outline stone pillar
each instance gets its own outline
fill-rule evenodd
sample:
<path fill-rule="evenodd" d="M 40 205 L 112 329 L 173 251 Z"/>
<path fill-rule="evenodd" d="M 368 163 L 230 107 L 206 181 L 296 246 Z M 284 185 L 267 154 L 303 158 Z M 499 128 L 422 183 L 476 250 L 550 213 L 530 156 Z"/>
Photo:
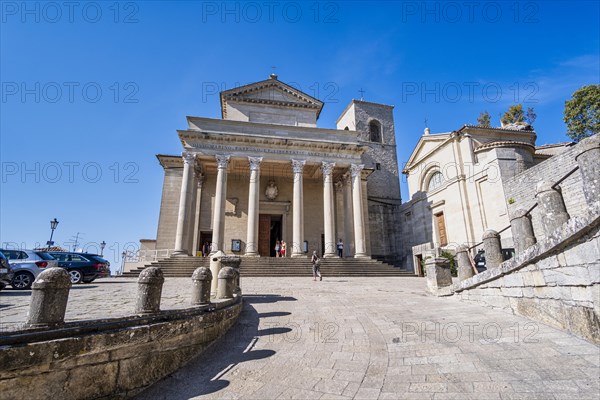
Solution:
<path fill-rule="evenodd" d="M 362 196 L 362 180 L 361 175 L 364 165 L 360 164 L 361 165 L 351 164 L 352 186 L 353 212 L 355 244 L 355 258 L 362 258 L 367 257 L 366 250 L 366 246 L 363 209 Z"/>
<path fill-rule="evenodd" d="M 582 177 L 583 191 L 586 201 L 589 206 L 599 202 L 600 198 L 600 134 L 596 134 L 593 136 L 582 140 L 577 146 L 578 153 L 575 158 L 579 166 L 580 172 Z"/>
<path fill-rule="evenodd" d="M 217 299 L 228 299 L 233 298 L 235 287 L 235 272 L 233 268 L 229 267 L 225 267 L 220 270 L 218 277 L 218 282 Z"/>
<path fill-rule="evenodd" d="M 205 267 L 199 267 L 193 272 L 192 279 L 192 294 L 191 305 L 205 305 L 210 303 L 211 292 L 212 274 L 209 268 Z"/>
<path fill-rule="evenodd" d="M 344 233 L 344 210 L 343 183 L 341 179 L 334 183 L 334 189 L 335 195 L 334 206 L 335 228 L 335 234 L 336 244 L 338 238 L 342 238 L 346 248 L 348 245 Z"/>
<path fill-rule="evenodd" d="M 240 267 L 242 259 L 238 256 L 225 256 L 221 258 L 221 263 L 222 267 L 229 267 L 233 269 L 235 274 L 234 281 L 234 293 L 241 294 L 240 277 Z"/>
<path fill-rule="evenodd" d="M 500 236 L 498 232 L 493 230 L 486 230 L 484 233 L 482 238 L 484 247 L 486 264 L 486 269 L 496 268 L 503 262 L 503 258 L 501 250 L 501 245 Z"/>
<path fill-rule="evenodd" d="M 248 157 L 250 170 L 249 195 L 248 208 L 247 238 L 245 255 L 248 256 L 258 257 L 258 230 L 259 200 L 260 178 L 260 164 L 263 158 L 261 157 Z"/>
<path fill-rule="evenodd" d="M 475 274 L 470 261 L 468 251 L 468 247 L 465 245 L 460 245 L 456 247 L 456 254 L 455 258 L 457 266 L 458 277 L 460 281 L 470 278 Z"/>
<path fill-rule="evenodd" d="M 526 210 L 522 208 L 518 208 L 511 213 L 510 222 L 516 255 L 520 254 L 525 250 L 536 243 L 536 239 L 534 233 L 532 223 L 530 216 Z"/>
<path fill-rule="evenodd" d="M 324 205 L 324 242 L 325 246 L 324 253 L 324 257 L 336 257 L 335 243 L 335 226 L 333 202 L 333 186 L 332 173 L 336 163 L 324 162 L 323 160 L 321 168 L 323 173 L 323 181 L 324 189 L 323 193 Z"/>
<path fill-rule="evenodd" d="M 217 278 L 222 266 L 221 259 L 226 255 L 221 251 L 210 254 L 210 263 L 209 263 L 212 276 Z M 211 283 L 211 296 L 216 297 L 218 288 L 218 279 L 213 279 Z"/>
<path fill-rule="evenodd" d="M 569 220 L 569 215 L 567 212 L 561 192 L 553 187 L 553 184 L 547 181 L 540 181 L 537 186 L 536 196 L 538 206 L 540 209 L 542 224 L 546 237 L 550 236 L 553 232 Z"/>
<path fill-rule="evenodd" d="M 192 245 L 191 247 L 192 255 L 195 255 L 197 250 L 203 248 L 200 244 L 200 218 L 201 214 L 202 192 L 204 180 L 205 176 L 199 169 L 195 170 L 196 181 L 197 183 L 195 191 L 195 198 L 193 214 L 193 222 Z"/>
<path fill-rule="evenodd" d="M 40 273 L 35 280 L 32 287 L 29 312 L 27 318 L 26 326 L 31 327 L 55 327 L 63 323 L 66 310 L 69 292 L 72 284 L 70 280 L 69 275 L 65 269 L 57 267 L 53 267 L 45 270 Z"/>
<path fill-rule="evenodd" d="M 305 160 L 292 160 L 293 180 L 293 232 L 292 253 L 292 257 L 305 257 L 303 250 L 304 233 L 303 214 L 303 168 L 306 162 Z"/>
<path fill-rule="evenodd" d="M 218 251 L 223 251 L 224 239 L 225 208 L 227 185 L 227 169 L 230 157 L 229 155 L 217 155 L 215 156 L 217 163 L 217 172 L 215 198 L 213 214 L 213 219 L 212 228 L 213 226 L 211 253 L 212 254 Z"/>
<path fill-rule="evenodd" d="M 186 240 L 186 224 L 187 220 L 186 215 L 189 205 L 191 186 L 193 178 L 192 174 L 193 174 L 195 158 L 195 154 L 186 151 L 182 153 L 184 164 L 180 197 L 175 242 L 175 247 L 173 255 L 178 256 L 185 256 L 189 253 L 185 248 Z"/>
<path fill-rule="evenodd" d="M 438 289 L 452 285 L 452 278 L 450 270 L 450 261 L 445 258 L 430 258 L 426 260 L 425 264 L 427 279 L 427 284 L 428 288 L 432 293 L 436 293 Z"/>
<path fill-rule="evenodd" d="M 345 256 L 353 256 L 355 249 L 354 239 L 353 220 L 352 192 L 352 179 L 349 174 L 345 175 L 344 182 L 344 238 L 345 246 L 344 250 Z"/>
<path fill-rule="evenodd" d="M 140 274 L 138 278 L 138 288 L 135 314 L 152 314 L 160 312 L 160 305 L 162 290 L 164 279 L 161 269 L 157 267 L 146 267 Z"/>

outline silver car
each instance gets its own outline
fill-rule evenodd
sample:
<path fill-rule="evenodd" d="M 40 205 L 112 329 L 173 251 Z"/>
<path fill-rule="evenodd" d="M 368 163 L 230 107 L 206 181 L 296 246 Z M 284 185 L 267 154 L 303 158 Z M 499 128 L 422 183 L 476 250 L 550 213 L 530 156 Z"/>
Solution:
<path fill-rule="evenodd" d="M 14 276 L 10 285 L 15 289 L 29 289 L 40 272 L 47 268 L 58 267 L 58 262 L 49 254 L 43 251 L 18 249 L 20 250 L 10 250 L 0 249 L 0 250 L 7 258 L 12 268 Z"/>

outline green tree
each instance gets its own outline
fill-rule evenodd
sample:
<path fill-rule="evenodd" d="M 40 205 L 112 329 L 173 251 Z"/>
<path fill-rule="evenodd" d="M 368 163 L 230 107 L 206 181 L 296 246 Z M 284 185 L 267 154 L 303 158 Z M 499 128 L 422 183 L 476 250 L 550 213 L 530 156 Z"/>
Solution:
<path fill-rule="evenodd" d="M 522 104 L 518 104 L 510 106 L 508 110 L 504 113 L 501 119 L 502 124 L 506 125 L 512 123 L 519 123 L 525 121 L 525 115 Z"/>
<path fill-rule="evenodd" d="M 590 85 L 582 87 L 573 93 L 572 99 L 565 102 L 564 115 L 564 121 L 567 126 L 567 135 L 573 140 L 577 142 L 600 131 L 600 85 Z"/>
<path fill-rule="evenodd" d="M 478 122 L 477 126 L 482 127 L 487 127 L 487 128 L 491 127 L 491 115 L 486 111 L 480 113 L 479 117 L 477 118 L 477 122 Z"/>
<path fill-rule="evenodd" d="M 531 125 L 534 123 L 537 117 L 537 115 L 532 107 L 528 107 L 525 117 L 525 121 Z"/>

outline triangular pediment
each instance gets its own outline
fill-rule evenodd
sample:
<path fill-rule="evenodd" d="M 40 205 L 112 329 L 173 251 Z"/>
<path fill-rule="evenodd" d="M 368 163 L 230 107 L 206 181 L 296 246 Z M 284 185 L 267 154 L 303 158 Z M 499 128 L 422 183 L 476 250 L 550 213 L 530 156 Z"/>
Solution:
<path fill-rule="evenodd" d="M 434 135 L 423 135 L 420 139 L 408 160 L 405 166 L 404 170 L 407 171 L 414 167 L 424 157 L 436 149 L 446 141 L 451 134 L 436 134 Z"/>
<path fill-rule="evenodd" d="M 221 106 L 223 118 L 227 117 L 227 102 L 233 102 L 272 105 L 280 107 L 293 108 L 315 109 L 318 118 L 324 103 L 319 100 L 288 85 L 280 81 L 275 76 L 269 79 L 235 88 L 221 92 Z"/>

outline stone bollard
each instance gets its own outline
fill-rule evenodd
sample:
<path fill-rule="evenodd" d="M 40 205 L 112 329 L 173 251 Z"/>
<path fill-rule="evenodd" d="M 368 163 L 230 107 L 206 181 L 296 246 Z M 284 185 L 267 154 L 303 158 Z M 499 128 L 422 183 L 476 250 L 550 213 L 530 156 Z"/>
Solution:
<path fill-rule="evenodd" d="M 149 314 L 158 313 L 160 310 L 160 305 L 162 289 L 164 279 L 162 271 L 157 267 L 146 267 L 140 274 L 138 280 L 137 302 L 135 310 L 135 314 Z"/>
<path fill-rule="evenodd" d="M 191 305 L 204 305 L 210 303 L 211 286 L 212 278 L 212 274 L 209 268 L 205 267 L 199 267 L 193 272 L 192 279 L 192 296 Z"/>
<path fill-rule="evenodd" d="M 501 246 L 500 236 L 498 232 L 493 230 L 486 230 L 484 233 L 482 238 L 484 247 L 486 264 L 486 268 L 489 269 L 498 267 L 503 261 Z"/>
<path fill-rule="evenodd" d="M 37 277 L 32 286 L 30 305 L 26 326 L 31 327 L 54 327 L 63 323 L 66 310 L 69 292 L 72 284 L 68 273 L 64 268 L 54 267 L 42 271 Z"/>
<path fill-rule="evenodd" d="M 534 234 L 531 218 L 526 209 L 518 208 L 511 213 L 510 222 L 516 255 L 522 254 L 522 252 L 536 243 L 536 238 Z"/>
<path fill-rule="evenodd" d="M 427 284 L 430 291 L 434 293 L 440 288 L 452 285 L 452 278 L 450 268 L 450 261 L 445 258 L 431 258 L 426 260 L 425 265 L 427 280 Z"/>
<path fill-rule="evenodd" d="M 579 167 L 582 178 L 583 190 L 584 196 L 589 207 L 600 200 L 600 134 L 596 134 L 581 141 L 577 146 L 578 153 L 575 157 Z"/>
<path fill-rule="evenodd" d="M 569 215 L 567 212 L 561 192 L 553 187 L 552 183 L 545 181 L 540 181 L 537 186 L 536 195 L 538 206 L 540 208 L 542 224 L 546 236 L 550 236 L 555 230 L 569 220 Z"/>
<path fill-rule="evenodd" d="M 459 245 L 456 249 L 456 254 L 455 258 L 457 263 L 458 277 L 460 281 L 470 278 L 475 274 L 469 259 L 468 251 L 468 247 L 465 245 Z"/>
<path fill-rule="evenodd" d="M 231 267 L 223 267 L 220 271 L 218 277 L 218 284 L 217 299 L 228 299 L 233 298 L 235 287 L 235 270 Z"/>
<path fill-rule="evenodd" d="M 234 269 L 235 273 L 235 284 L 234 293 L 241 294 L 240 277 L 240 266 L 242 259 L 238 256 L 225 256 L 221 258 L 222 267 L 230 267 Z"/>
<path fill-rule="evenodd" d="M 213 278 L 217 277 L 219 276 L 219 272 L 222 267 L 221 260 L 225 254 L 220 250 L 210 255 L 210 268 Z M 211 285 L 211 297 L 216 297 L 218 288 L 218 279 L 213 279 Z"/>

